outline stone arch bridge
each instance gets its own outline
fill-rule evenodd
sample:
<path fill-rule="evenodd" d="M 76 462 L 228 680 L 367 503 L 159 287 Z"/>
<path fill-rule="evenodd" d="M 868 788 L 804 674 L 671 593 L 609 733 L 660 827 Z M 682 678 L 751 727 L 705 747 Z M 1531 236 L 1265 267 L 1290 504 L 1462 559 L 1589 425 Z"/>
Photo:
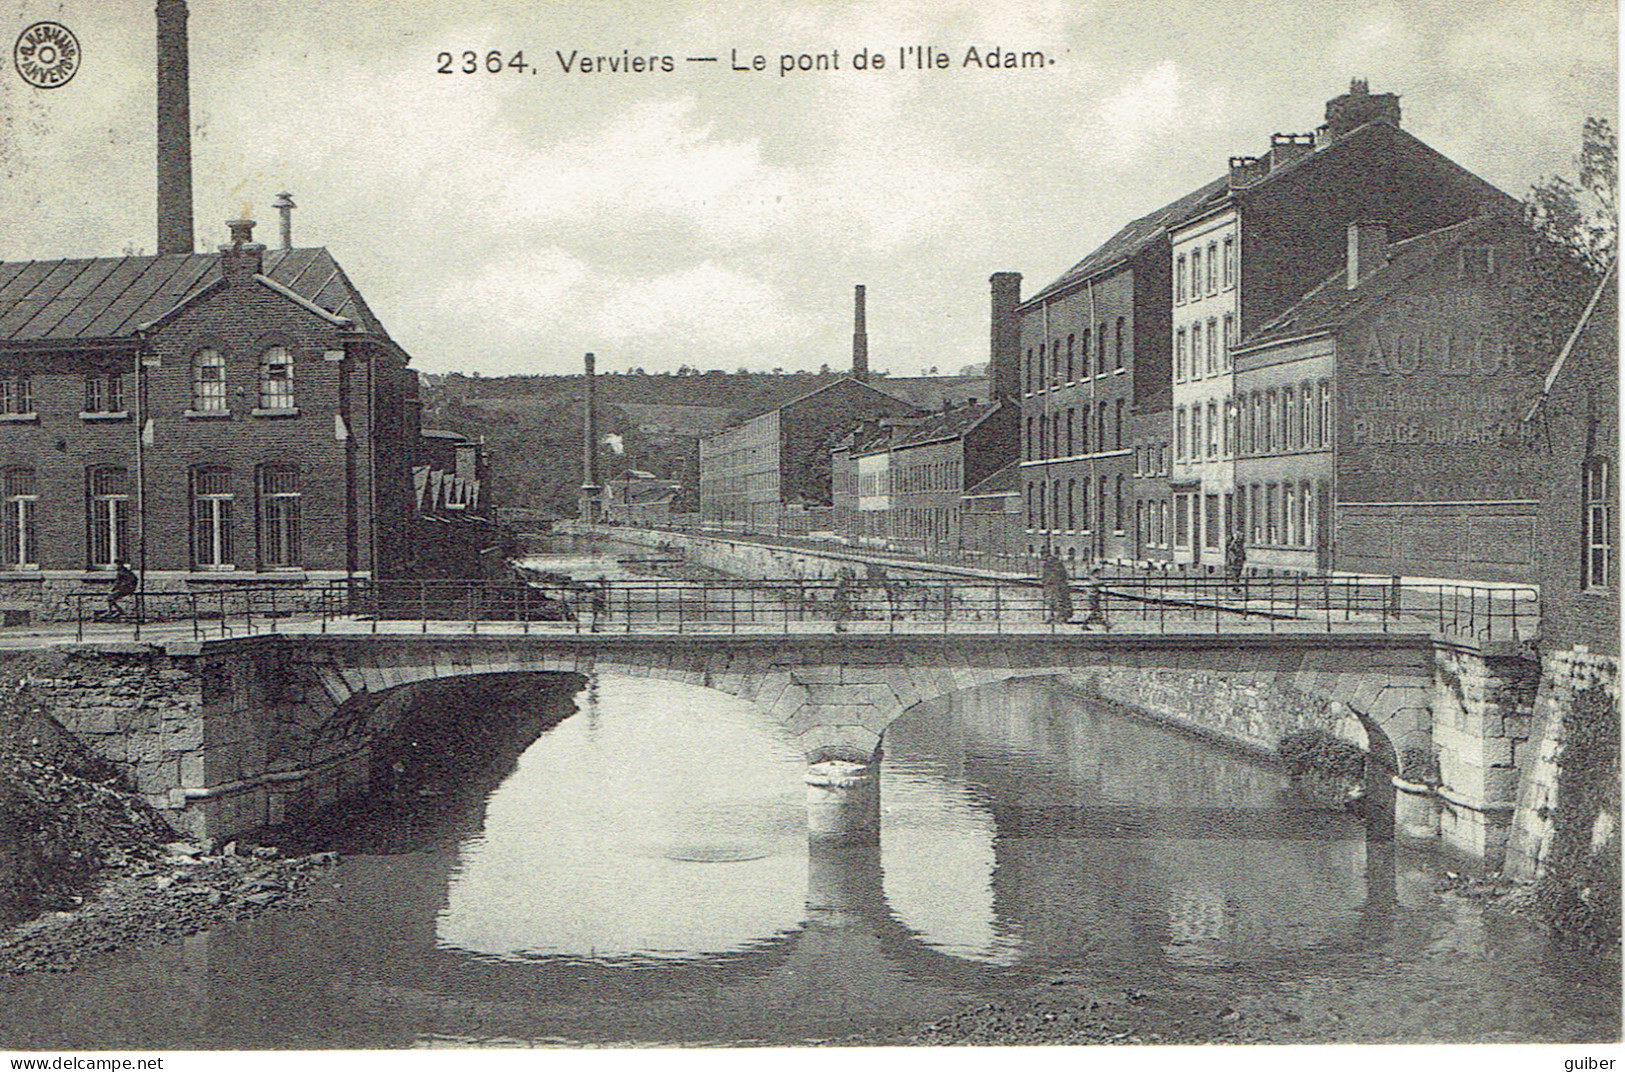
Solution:
<path fill-rule="evenodd" d="M 196 837 L 228 837 L 367 789 L 373 744 L 388 736 L 424 681 L 498 674 L 537 673 L 644 677 L 710 688 L 751 702 L 798 741 L 809 764 L 809 824 L 815 836 L 864 826 L 875 806 L 873 772 L 886 726 L 914 705 L 962 690 L 1017 678 L 1058 678 L 1116 705 L 1243 747 L 1269 751 L 1293 728 L 1321 727 L 1368 748 L 1399 774 L 1395 783 L 1419 798 L 1400 815 L 1402 829 L 1493 861 L 1505 839 L 1529 731 L 1523 658 L 1495 658 L 1422 633 L 1257 635 L 716 635 L 580 634 L 482 635 L 322 634 L 294 632 L 214 640 L 142 644 L 81 644 L 2 656 L 20 680 L 45 698 L 55 717 L 99 754 L 128 766 L 142 792 L 181 829 Z"/>

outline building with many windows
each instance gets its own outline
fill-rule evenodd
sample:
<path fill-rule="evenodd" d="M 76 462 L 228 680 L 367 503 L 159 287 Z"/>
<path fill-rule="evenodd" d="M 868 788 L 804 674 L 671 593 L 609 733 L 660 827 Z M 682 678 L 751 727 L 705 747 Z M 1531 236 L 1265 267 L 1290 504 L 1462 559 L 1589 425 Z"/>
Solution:
<path fill-rule="evenodd" d="M 0 586 L 7 602 L 51 614 L 69 609 L 69 593 L 99 590 L 122 561 L 141 572 L 146 590 L 202 591 L 224 583 L 303 583 L 400 575 L 415 555 L 411 466 L 419 453 L 415 381 L 407 360 L 325 248 L 268 251 L 252 240 L 252 221 L 233 221 L 231 242 L 215 253 L 0 263 L 0 461 L 5 509 Z"/>
<path fill-rule="evenodd" d="M 1522 417 L 1590 293 L 1585 273 L 1513 213 L 1498 211 L 1392 244 L 1382 223 L 1356 223 L 1347 228 L 1347 264 L 1236 350 L 1235 387 L 1239 418 L 1235 483 L 1247 520 L 1248 563 L 1256 567 L 1492 581 L 1528 581 L 1541 558 L 1536 519 L 1543 478 L 1542 445 Z"/>
<path fill-rule="evenodd" d="M 831 505 L 831 450 L 862 419 L 917 415 L 920 409 L 849 376 L 752 417 L 700 441 L 700 508 L 702 525 L 733 531 L 778 534 L 806 534 L 810 510 Z"/>

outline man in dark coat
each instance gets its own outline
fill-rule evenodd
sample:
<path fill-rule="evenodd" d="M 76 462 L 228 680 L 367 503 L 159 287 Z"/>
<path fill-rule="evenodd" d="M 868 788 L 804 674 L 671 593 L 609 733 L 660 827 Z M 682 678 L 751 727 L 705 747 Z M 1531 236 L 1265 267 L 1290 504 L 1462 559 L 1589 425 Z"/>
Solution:
<path fill-rule="evenodd" d="M 1071 620 L 1073 613 L 1069 580 L 1064 563 L 1052 552 L 1046 552 L 1041 561 L 1041 581 L 1048 618 L 1051 623 L 1065 623 Z"/>
<path fill-rule="evenodd" d="M 123 612 L 120 601 L 138 591 L 139 579 L 128 563 L 120 562 L 108 597 L 107 617 L 112 619 L 123 618 Z"/>

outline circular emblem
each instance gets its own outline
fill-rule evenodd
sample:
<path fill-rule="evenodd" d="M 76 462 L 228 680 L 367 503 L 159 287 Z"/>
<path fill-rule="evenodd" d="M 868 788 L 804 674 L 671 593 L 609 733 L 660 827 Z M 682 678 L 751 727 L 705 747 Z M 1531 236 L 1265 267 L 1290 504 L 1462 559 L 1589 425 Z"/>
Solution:
<path fill-rule="evenodd" d="M 79 43 L 73 33 L 64 26 L 54 22 L 38 22 L 26 28 L 18 38 L 14 50 L 14 65 L 19 75 L 29 84 L 42 89 L 58 88 L 71 80 L 79 68 L 81 56 Z"/>

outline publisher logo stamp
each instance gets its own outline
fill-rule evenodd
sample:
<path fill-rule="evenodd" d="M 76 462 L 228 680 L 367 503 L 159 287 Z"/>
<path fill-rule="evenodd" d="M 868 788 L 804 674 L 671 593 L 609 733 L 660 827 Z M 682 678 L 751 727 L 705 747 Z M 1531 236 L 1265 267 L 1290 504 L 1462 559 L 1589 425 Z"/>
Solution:
<path fill-rule="evenodd" d="M 14 50 L 14 65 L 19 75 L 30 85 L 43 89 L 59 88 L 71 80 L 79 68 L 81 57 L 80 45 L 74 34 L 66 27 L 58 23 L 45 21 L 29 25 L 18 38 Z"/>

